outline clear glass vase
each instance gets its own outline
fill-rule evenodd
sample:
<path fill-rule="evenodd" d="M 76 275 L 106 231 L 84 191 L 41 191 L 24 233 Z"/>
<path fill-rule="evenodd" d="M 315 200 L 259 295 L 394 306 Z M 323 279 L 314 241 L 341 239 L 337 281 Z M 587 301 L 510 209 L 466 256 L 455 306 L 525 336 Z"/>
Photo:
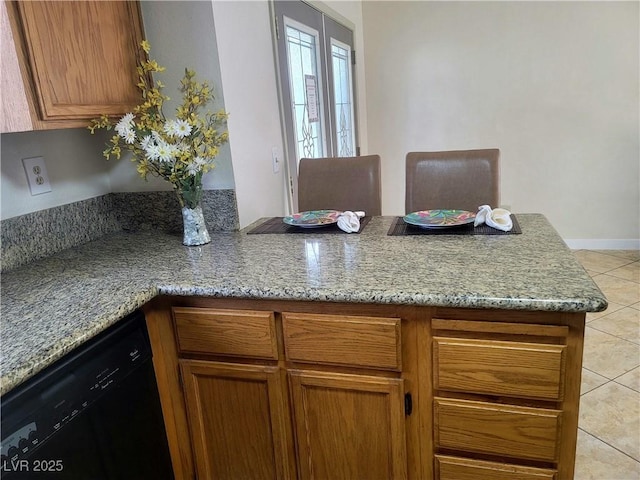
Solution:
<path fill-rule="evenodd" d="M 195 208 L 190 208 L 186 206 L 182 206 L 183 228 L 183 244 L 187 246 L 196 246 L 206 244 L 211 241 L 209 233 L 207 229 L 201 206 L 199 203 Z"/>

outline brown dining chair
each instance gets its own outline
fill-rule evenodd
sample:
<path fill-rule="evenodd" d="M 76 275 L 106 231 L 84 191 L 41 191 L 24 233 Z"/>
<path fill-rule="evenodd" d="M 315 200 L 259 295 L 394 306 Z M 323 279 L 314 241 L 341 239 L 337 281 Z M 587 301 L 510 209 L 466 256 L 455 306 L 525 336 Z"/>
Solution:
<path fill-rule="evenodd" d="M 369 216 L 381 215 L 381 160 L 379 155 L 366 155 L 368 156 L 348 157 L 303 158 L 299 161 L 298 183 L 298 211 L 304 211 L 326 209 L 340 210 L 363 211 Z"/>
<path fill-rule="evenodd" d="M 438 209 L 457 209 L 476 212 L 479 206 L 486 204 L 494 208 L 499 207 L 499 149 L 477 149 L 475 150 L 441 151 L 435 152 L 409 152 L 406 157 L 406 176 L 405 209 L 407 213 L 423 210 Z"/>

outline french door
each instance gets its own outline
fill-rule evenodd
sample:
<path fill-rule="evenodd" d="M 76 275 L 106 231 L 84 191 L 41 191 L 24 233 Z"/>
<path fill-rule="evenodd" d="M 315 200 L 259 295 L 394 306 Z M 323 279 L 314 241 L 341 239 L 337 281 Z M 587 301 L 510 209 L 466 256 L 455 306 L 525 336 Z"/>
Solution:
<path fill-rule="evenodd" d="M 301 1 L 274 1 L 275 27 L 278 55 L 278 69 L 280 84 L 288 165 L 289 187 L 291 197 L 290 208 L 296 211 L 298 186 L 297 175 L 299 158 L 306 158 L 355 156 L 357 152 L 357 138 L 354 93 L 353 65 L 354 61 L 353 32 L 316 9 Z"/>

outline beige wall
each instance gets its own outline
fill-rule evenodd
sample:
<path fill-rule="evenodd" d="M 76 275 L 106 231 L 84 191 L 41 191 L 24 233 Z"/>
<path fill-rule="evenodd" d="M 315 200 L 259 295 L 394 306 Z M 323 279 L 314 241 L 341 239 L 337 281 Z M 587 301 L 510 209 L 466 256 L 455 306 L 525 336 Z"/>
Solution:
<path fill-rule="evenodd" d="M 639 134 L 639 2 L 390 2 L 364 1 L 363 5 L 369 152 L 381 154 L 383 161 L 383 214 L 402 214 L 404 210 L 404 156 L 409 151 L 500 147 L 502 154 L 502 202 L 511 206 L 514 212 L 542 212 L 572 246 L 639 248 L 640 211 Z"/>
<path fill-rule="evenodd" d="M 67 129 L 36 132 L 27 132 L 2 134 L 0 139 L 1 149 L 1 188 L 1 220 L 29 213 L 96 197 L 110 192 L 110 188 L 107 162 L 101 155 L 106 137 L 91 136 L 87 129 Z M 42 156 L 45 160 L 52 192 L 31 196 L 22 162 L 22 158 Z"/>
<path fill-rule="evenodd" d="M 141 0 L 141 6 L 144 22 L 145 36 L 151 45 L 150 57 L 166 68 L 164 72 L 157 74 L 156 79 L 161 81 L 165 86 L 163 92 L 171 98 L 164 106 L 163 111 L 168 118 L 175 118 L 175 110 L 182 100 L 182 94 L 179 90 L 180 82 L 183 77 L 185 67 L 196 71 L 196 80 L 209 83 L 213 89 L 215 100 L 206 107 L 212 112 L 225 108 L 222 82 L 218 57 L 212 7 L 211 3 L 204 1 L 167 1 Z M 127 161 L 109 163 L 109 174 L 112 191 L 141 191 L 170 190 L 172 185 L 164 180 L 150 176 L 146 181 L 139 176 L 134 165 Z M 229 145 L 223 145 L 216 159 L 214 170 L 203 177 L 203 184 L 206 189 L 234 189 L 234 179 Z"/>
<path fill-rule="evenodd" d="M 243 227 L 261 217 L 282 215 L 285 207 L 284 168 L 278 173 L 273 173 L 272 162 L 272 147 L 282 153 L 282 135 L 280 126 L 274 57 L 272 45 L 269 7 L 266 1 L 217 1 L 213 2 L 213 9 L 226 109 L 230 114 L 229 120 L 230 144 L 233 162 L 240 227 Z"/>

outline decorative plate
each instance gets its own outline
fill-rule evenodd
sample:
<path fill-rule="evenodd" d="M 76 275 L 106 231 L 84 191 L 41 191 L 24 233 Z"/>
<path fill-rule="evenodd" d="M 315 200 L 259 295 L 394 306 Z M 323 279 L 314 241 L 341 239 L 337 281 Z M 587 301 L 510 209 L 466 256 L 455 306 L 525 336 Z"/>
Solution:
<path fill-rule="evenodd" d="M 440 209 L 438 210 L 429 210 L 413 212 L 403 217 L 404 222 L 413 225 L 423 228 L 444 228 L 468 224 L 474 222 L 476 214 L 472 212 L 461 210 Z"/>
<path fill-rule="evenodd" d="M 316 210 L 312 211 L 308 211 L 296 213 L 290 216 L 283 217 L 283 222 L 287 224 L 304 228 L 315 228 L 329 225 L 337 223 L 339 217 L 342 213 L 341 211 L 331 210 Z"/>

